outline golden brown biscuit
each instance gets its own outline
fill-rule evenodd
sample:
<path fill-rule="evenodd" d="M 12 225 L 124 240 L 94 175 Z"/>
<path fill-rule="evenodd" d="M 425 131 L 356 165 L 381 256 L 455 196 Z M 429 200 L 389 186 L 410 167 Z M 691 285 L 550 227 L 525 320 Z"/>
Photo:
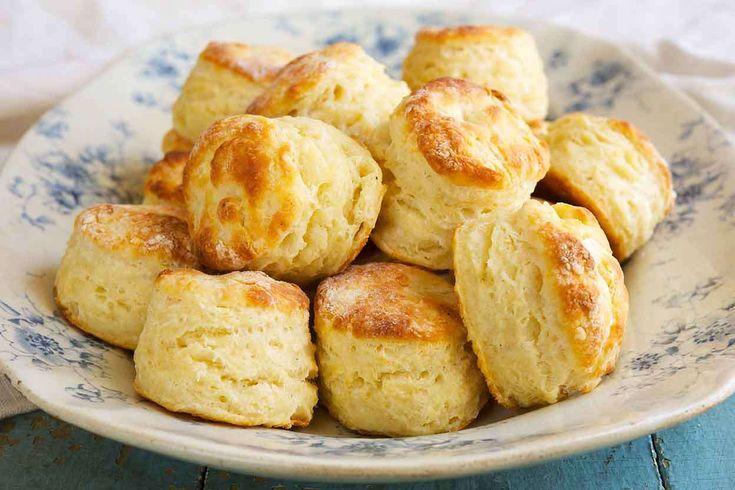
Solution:
<path fill-rule="evenodd" d="M 318 51 L 307 54 L 293 60 L 280 72 L 273 83 L 248 108 L 249 113 L 272 117 L 289 115 L 310 117 L 329 123 L 367 146 L 376 160 L 382 161 L 388 144 L 387 123 L 389 115 L 402 98 L 410 92 L 404 82 L 393 80 L 385 72 L 384 66 L 366 54 L 360 46 L 348 43 L 337 43 Z"/>
<path fill-rule="evenodd" d="M 303 284 L 340 271 L 350 263 L 365 244 L 379 212 L 383 191 L 380 168 L 365 148 L 335 128 L 318 120 L 296 117 L 270 119 L 253 115 L 242 115 L 218 121 L 203 134 L 191 154 L 184 176 L 184 194 L 188 210 L 191 235 L 202 263 L 216 270 L 262 270 L 277 278 Z"/>
<path fill-rule="evenodd" d="M 135 355 L 135 388 L 138 393 L 172 411 L 189 413 L 206 419 L 246 426 L 261 425 L 275 427 L 305 426 L 310 422 L 317 399 L 317 389 L 313 382 L 317 371 L 308 323 L 309 313 L 309 300 L 297 286 L 277 281 L 260 272 L 237 272 L 219 276 L 211 276 L 189 269 L 162 272 L 156 280 L 145 323 Z"/>
<path fill-rule="evenodd" d="M 315 300 L 315 328 L 317 335 L 317 352 L 320 374 L 321 399 L 332 415 L 348 428 L 365 433 L 400 437 L 430 434 L 458 430 L 472 422 L 488 398 L 485 384 L 466 338 L 466 332 L 459 315 L 457 300 L 450 283 L 434 274 L 416 267 L 389 263 L 372 263 L 349 268 L 343 273 L 325 280 L 319 285 Z"/>
<path fill-rule="evenodd" d="M 445 77 L 462 78 L 503 93 L 515 104 L 520 115 L 528 121 L 546 118 L 548 107 L 547 82 L 543 69 L 543 64 L 532 36 L 519 28 L 490 26 L 456 26 L 444 28 L 423 28 L 417 33 L 414 46 L 404 61 L 403 78 L 413 90 L 435 79 Z"/>
<path fill-rule="evenodd" d="M 628 122 L 608 118 L 576 113 L 567 115 L 550 124 L 545 139 L 549 145 L 551 153 L 551 168 L 540 185 L 540 191 L 562 201 L 585 207 L 593 212 L 606 234 L 616 257 L 622 262 L 650 238 L 657 224 L 663 220 L 671 210 L 675 200 L 670 171 L 666 163 L 645 135 Z"/>
<path fill-rule="evenodd" d="M 193 147 L 193 142 L 190 140 L 183 137 L 173 129 L 171 129 L 164 135 L 161 146 L 162 152 L 165 154 L 172 152 L 184 152 L 188 153 Z"/>
<path fill-rule="evenodd" d="M 491 392 L 499 403 L 510 408 L 554 403 L 576 392 L 588 392 L 596 387 L 603 376 L 613 370 L 620 350 L 628 311 L 628 297 L 619 263 L 613 256 L 604 234 L 591 213 L 585 209 L 564 204 L 553 205 L 530 199 L 515 213 L 499 220 L 473 220 L 459 227 L 456 233 L 454 247 L 454 269 L 462 316 L 480 366 Z"/>
<path fill-rule="evenodd" d="M 548 168 L 548 151 L 545 144 L 540 142 L 502 94 L 464 80 L 443 78 L 431 82 L 404 99 L 391 116 L 390 125 L 391 143 L 384 166 L 388 189 L 372 239 L 385 253 L 397 259 L 433 269 L 451 269 L 451 242 L 455 228 L 467 219 L 505 213 L 521 206 Z"/>
<path fill-rule="evenodd" d="M 253 46 L 240 43 L 210 42 L 202 52 L 184 85 L 180 95 L 173 106 L 173 128 L 180 137 L 193 142 L 198 138 L 201 133 L 215 121 L 231 115 L 244 113 L 250 103 L 274 78 L 276 74 L 292 57 L 289 53 L 279 48 L 266 46 Z"/>
<path fill-rule="evenodd" d="M 73 325 L 112 344 L 129 349 L 136 347 L 155 278 L 160 271 L 166 268 L 185 267 L 196 267 L 198 263 L 193 253 L 182 208 L 154 206 L 102 204 L 91 207 L 78 215 L 55 281 L 55 297 L 61 313 Z"/>
<path fill-rule="evenodd" d="M 170 152 L 166 154 L 163 159 L 155 163 L 149 171 L 144 184 L 144 193 L 143 204 L 164 204 L 182 207 L 184 206 L 182 181 L 184 169 L 188 159 L 189 151 L 185 152 Z"/>

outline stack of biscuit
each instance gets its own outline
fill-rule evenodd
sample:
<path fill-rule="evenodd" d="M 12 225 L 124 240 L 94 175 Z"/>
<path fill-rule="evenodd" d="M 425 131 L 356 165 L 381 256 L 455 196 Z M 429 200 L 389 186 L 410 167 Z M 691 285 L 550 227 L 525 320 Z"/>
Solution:
<path fill-rule="evenodd" d="M 135 388 L 140 395 L 172 411 L 243 426 L 298 427 L 309 425 L 318 401 L 344 426 L 359 433 L 397 437 L 457 431 L 474 421 L 490 397 L 507 408 L 547 405 L 593 389 L 615 368 L 625 329 L 629 301 L 620 264 L 643 246 L 674 205 L 669 167 L 646 137 L 628 122 L 580 113 L 547 122 L 547 82 L 533 36 L 516 27 L 460 26 L 421 29 L 404 64 L 403 81 L 391 79 L 383 66 L 355 44 L 339 43 L 295 58 L 279 48 L 213 41 L 202 51 L 173 108 L 173 125 L 162 141 L 164 156 L 147 175 L 142 205 L 101 204 L 80 212 L 56 277 L 55 294 L 59 310 L 72 325 L 115 345 L 135 351 Z M 376 247 L 356 260 L 370 238 Z"/>

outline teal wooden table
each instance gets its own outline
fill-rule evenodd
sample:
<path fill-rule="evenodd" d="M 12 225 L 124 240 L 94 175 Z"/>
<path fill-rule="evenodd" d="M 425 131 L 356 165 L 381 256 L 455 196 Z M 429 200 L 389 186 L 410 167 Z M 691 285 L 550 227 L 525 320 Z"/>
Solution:
<path fill-rule="evenodd" d="M 402 485 L 355 485 L 350 488 L 450 489 L 544 489 L 591 488 L 596 490 L 609 489 L 735 489 L 735 396 L 718 407 L 682 425 L 615 447 L 530 467 L 505 471 L 469 478 Z M 203 489 L 315 489 L 329 490 L 343 487 L 335 484 L 293 482 L 242 475 L 182 462 L 121 444 L 74 427 L 39 411 L 0 421 L 0 489 L 88 488 L 93 489 L 117 488 L 134 489 L 157 488 Z"/>

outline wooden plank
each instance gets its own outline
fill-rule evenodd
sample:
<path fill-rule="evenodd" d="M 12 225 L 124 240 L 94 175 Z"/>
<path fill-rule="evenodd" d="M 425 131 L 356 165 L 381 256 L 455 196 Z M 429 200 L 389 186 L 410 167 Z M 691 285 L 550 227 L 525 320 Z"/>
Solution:
<path fill-rule="evenodd" d="M 665 487 L 675 489 L 735 489 L 735 412 L 735 397 L 731 397 L 727 401 L 702 415 L 677 427 L 653 435 L 660 473 Z"/>
<path fill-rule="evenodd" d="M 199 466 L 185 463 L 121 444 L 72 426 L 38 411 L 0 421 L 0 488 L 25 489 L 63 488 L 67 489 L 84 488 L 104 489 L 109 488 L 170 488 L 193 489 L 200 487 L 199 479 L 204 469 Z"/>
<path fill-rule="evenodd" d="M 592 488 L 596 490 L 613 489 L 660 489 L 660 482 L 654 462 L 651 440 L 648 436 L 619 446 L 526 468 L 504 471 L 472 478 L 411 484 L 377 485 L 357 485 L 349 487 L 356 489 L 447 490 L 452 489 L 473 490 L 478 489 L 499 489 Z M 281 490 L 304 490 L 308 489 L 333 490 L 345 487 L 337 484 L 305 483 L 253 477 L 209 468 L 205 482 L 205 488 L 212 490 L 226 489 Z"/>

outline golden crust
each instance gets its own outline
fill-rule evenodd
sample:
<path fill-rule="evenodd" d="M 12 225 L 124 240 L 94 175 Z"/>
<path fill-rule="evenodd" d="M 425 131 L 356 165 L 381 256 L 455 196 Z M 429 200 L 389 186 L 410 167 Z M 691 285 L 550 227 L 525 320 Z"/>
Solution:
<path fill-rule="evenodd" d="M 365 53 L 360 46 L 350 43 L 335 43 L 321 50 L 305 54 L 294 59 L 282 69 L 273 83 L 265 92 L 254 100 L 247 109 L 248 113 L 272 117 L 288 114 L 303 96 L 320 82 L 323 76 L 338 63 Z"/>
<path fill-rule="evenodd" d="M 188 159 L 189 151 L 184 152 L 179 151 L 166 153 L 163 159 L 155 163 L 148 172 L 144 185 L 144 204 L 167 204 L 173 206 L 184 206 L 182 181 L 184 169 Z"/>
<path fill-rule="evenodd" d="M 253 424 L 242 422 L 239 418 L 218 417 L 212 416 L 208 411 L 203 409 L 199 410 L 188 407 L 182 407 L 177 403 L 170 402 L 167 400 L 159 399 L 154 391 L 149 392 L 135 377 L 133 387 L 136 393 L 142 397 L 156 404 L 173 413 L 183 413 L 204 420 L 214 420 L 236 426 L 241 427 L 252 427 Z M 289 423 L 264 423 L 257 426 L 262 427 L 288 429 L 295 427 L 304 427 L 308 426 L 311 420 L 292 419 Z"/>
<path fill-rule="evenodd" d="M 283 159 L 283 152 L 278 150 L 279 144 L 273 141 L 275 126 L 269 119 L 247 119 L 235 128 L 231 119 L 218 121 L 203 134 L 192 153 L 191 160 L 194 164 L 186 168 L 184 178 L 186 201 L 193 201 L 199 190 L 208 184 L 203 180 L 209 180 L 214 187 L 226 186 L 231 182 L 241 185 L 244 192 L 244 199 L 237 196 L 224 197 L 217 204 L 215 214 L 204 213 L 191 231 L 200 257 L 206 265 L 217 270 L 239 269 L 258 254 L 260 250 L 276 246 L 282 239 L 281 235 L 298 219 L 297 209 L 293 209 L 289 184 L 295 180 L 297 170 Z M 234 253 L 221 254 L 222 240 L 218 231 L 220 224 L 230 224 L 232 228 L 227 239 L 228 248 Z M 276 211 L 269 219 L 261 215 L 260 206 L 267 199 L 274 203 Z M 209 172 L 190 178 L 190 171 L 201 163 L 208 163 Z M 236 225 L 244 222 L 245 216 L 249 216 L 246 229 Z M 209 162 L 205 162 L 211 152 L 212 147 L 216 148 Z M 195 217 L 191 215 L 190 220 L 194 224 Z"/>
<path fill-rule="evenodd" d="M 450 40 L 495 41 L 500 38 L 529 36 L 528 33 L 519 28 L 510 26 L 496 26 L 486 25 L 482 26 L 472 25 L 461 25 L 442 28 L 430 27 L 423 27 L 416 33 L 415 38 L 418 41 L 430 40 L 436 42 L 445 42 Z"/>
<path fill-rule="evenodd" d="M 430 82 L 404 99 L 391 115 L 389 128 L 391 140 L 384 165 L 388 188 L 372 240 L 387 254 L 396 259 L 436 270 L 452 268 L 451 241 L 457 226 L 469 219 L 512 212 L 527 200 L 536 184 L 545 174 L 549 164 L 548 148 L 544 142 L 539 141 L 502 94 L 461 79 L 441 78 Z"/>
<path fill-rule="evenodd" d="M 192 148 L 194 143 L 181 135 L 174 129 L 170 129 L 163 137 L 161 147 L 163 153 L 166 154 L 170 152 L 189 152 Z"/>
<path fill-rule="evenodd" d="M 137 392 L 170 410 L 243 426 L 291 427 L 308 425 L 317 401 L 317 388 L 314 382 L 317 370 L 308 324 L 308 298 L 298 287 L 272 279 L 263 273 L 247 271 L 215 276 L 187 269 L 165 270 L 158 275 L 148 308 L 145 324 L 134 356 L 136 371 L 135 388 Z"/>
<path fill-rule="evenodd" d="M 613 370 L 620 349 L 628 311 L 628 298 L 622 271 L 592 213 L 584 209 L 564 204 L 551 205 L 530 199 L 515 215 L 496 222 L 474 221 L 460 227 L 455 236 L 455 270 L 461 313 L 490 391 L 499 403 L 509 408 L 553 403 L 576 392 L 588 392 L 598 384 L 602 376 Z M 516 266 L 520 263 L 528 264 L 519 272 Z"/>
<path fill-rule="evenodd" d="M 214 42 L 209 44 L 201 54 L 183 86 L 180 94 L 172 107 L 173 126 L 177 133 L 190 141 L 195 141 L 213 122 L 226 117 L 243 113 L 247 107 L 273 80 L 281 67 L 291 59 L 290 55 L 281 49 L 267 46 L 252 46 L 239 43 L 224 43 Z"/>
<path fill-rule="evenodd" d="M 409 131 L 415 136 L 419 150 L 434 171 L 458 185 L 493 188 L 506 188 L 512 186 L 519 176 L 541 177 L 548 168 L 548 150 L 545 144 L 536 139 L 522 120 L 515 113 L 507 98 L 498 91 L 486 88 L 464 80 L 452 78 L 442 78 L 430 82 L 406 98 L 398 109 L 405 117 Z M 497 138 L 500 126 L 505 130 L 514 129 L 516 137 L 506 142 Z M 460 117 L 447 115 L 447 109 L 459 105 Z M 478 151 L 478 146 L 484 150 L 489 148 L 493 151 Z"/>
<path fill-rule="evenodd" d="M 450 283 L 437 275 L 417 267 L 392 263 L 371 263 L 364 265 L 350 267 L 342 273 L 324 280 L 318 287 L 315 299 L 315 314 L 321 326 L 328 324 L 330 328 L 348 331 L 356 338 L 375 338 L 417 341 L 438 341 L 465 335 L 459 314 L 457 301 Z"/>
<path fill-rule="evenodd" d="M 665 196 L 664 215 L 668 215 L 673 208 L 675 201 L 675 194 L 673 191 L 672 178 L 670 170 L 666 162 L 656 149 L 647 136 L 627 121 L 615 119 L 609 119 L 608 124 L 611 128 L 623 134 L 651 164 L 654 172 L 658 174 L 662 189 L 662 194 Z"/>
<path fill-rule="evenodd" d="M 377 160 L 381 161 L 388 146 L 387 121 L 392 110 L 409 91 L 405 83 L 391 79 L 385 72 L 385 67 L 365 53 L 359 45 L 347 43 L 338 43 L 296 58 L 283 68 L 269 87 L 249 105 L 247 113 L 273 117 L 289 115 L 309 117 L 326 122 L 336 127 L 366 146 Z"/>
<path fill-rule="evenodd" d="M 218 303 L 222 308 L 228 305 L 275 309 L 285 311 L 309 308 L 309 300 L 306 295 L 297 285 L 276 280 L 261 271 L 241 271 L 216 276 L 216 286 L 222 293 Z M 161 272 L 156 279 L 156 287 L 167 294 L 175 294 L 187 291 L 196 292 L 201 286 L 198 280 L 204 277 L 212 277 L 195 269 L 166 269 Z"/>
<path fill-rule="evenodd" d="M 606 233 L 615 256 L 621 261 L 627 258 L 650 237 L 656 224 L 662 220 L 672 209 L 675 200 L 670 171 L 667 164 L 644 134 L 627 121 L 593 116 L 580 113 L 566 115 L 550 124 L 548 130 L 543 136 L 549 143 L 552 153 L 551 169 L 539 185 L 539 191 L 558 200 L 585 207 L 593 213 Z M 632 208 L 630 202 L 636 203 Z"/>
<path fill-rule="evenodd" d="M 320 379 L 320 402 L 344 426 L 362 433 L 395 437 L 423 435 L 459 430 L 475 419 L 488 397 L 487 389 L 467 341 L 466 332 L 457 312 L 457 300 L 448 281 L 418 267 L 387 263 L 371 263 L 349 268 L 346 272 L 323 281 L 317 290 L 314 311 L 314 327 L 317 337 L 317 355 Z"/>
<path fill-rule="evenodd" d="M 80 315 L 75 314 L 73 310 L 67 307 L 62 299 L 58 296 L 58 289 L 54 286 L 54 301 L 62 317 L 70 324 L 87 333 L 91 334 L 107 343 L 124 349 L 135 350 L 135 343 L 131 342 L 127 338 L 122 338 L 113 331 L 100 330 L 98 326 L 87 321 Z"/>
<path fill-rule="evenodd" d="M 223 42 L 211 41 L 200 54 L 199 59 L 207 61 L 238 74 L 254 82 L 261 84 L 266 84 L 271 82 L 281 68 L 292 59 L 292 54 L 280 48 L 268 46 L 251 46 L 246 44 L 234 42 Z"/>
<path fill-rule="evenodd" d="M 184 195 L 189 214 L 190 231 L 203 264 L 216 270 L 259 269 L 281 279 L 304 283 L 338 272 L 354 258 L 365 243 L 377 217 L 383 192 L 380 169 L 367 150 L 331 126 L 313 119 L 284 117 L 272 119 L 244 114 L 218 121 L 203 134 L 192 152 L 184 173 Z"/>
<path fill-rule="evenodd" d="M 518 113 L 527 121 L 545 119 L 548 108 L 547 82 L 543 69 L 543 64 L 534 40 L 530 34 L 518 28 L 489 26 L 459 26 L 446 28 L 424 28 L 416 35 L 415 44 L 404 60 L 403 77 L 413 91 L 434 79 L 449 77 L 464 79 L 504 93 L 515 105 Z"/>
<path fill-rule="evenodd" d="M 189 237 L 184 211 L 176 207 L 164 206 L 101 204 L 90 207 L 79 214 L 75 220 L 75 231 L 86 237 L 99 246 L 111 251 L 118 251 L 129 254 L 134 257 L 145 256 L 157 256 L 164 260 L 171 257 L 178 261 L 196 264 Z"/>

